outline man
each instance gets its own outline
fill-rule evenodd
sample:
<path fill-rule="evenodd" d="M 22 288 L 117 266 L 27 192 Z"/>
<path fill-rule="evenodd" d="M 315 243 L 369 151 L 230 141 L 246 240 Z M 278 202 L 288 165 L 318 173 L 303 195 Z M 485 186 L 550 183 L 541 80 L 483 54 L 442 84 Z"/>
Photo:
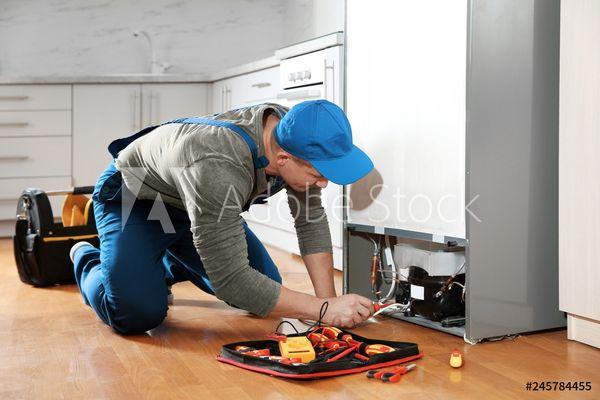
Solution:
<path fill-rule="evenodd" d="M 95 218 L 100 240 L 100 250 L 84 242 L 77 243 L 71 251 L 76 279 L 84 300 L 104 322 L 120 333 L 142 333 L 159 325 L 167 314 L 169 285 L 189 280 L 201 289 L 232 305 L 260 316 L 281 316 L 316 320 L 324 300 L 329 302 L 323 322 L 342 327 L 351 327 L 367 319 L 372 312 L 370 299 L 351 294 L 335 297 L 331 241 L 327 220 L 321 203 L 320 192 L 329 182 L 348 184 L 361 178 L 373 168 L 371 160 L 353 144 L 350 125 L 343 111 L 331 102 L 316 100 L 301 103 L 289 109 L 276 104 L 262 104 L 203 118 L 181 119 L 155 127 L 149 127 L 134 135 L 111 143 L 109 150 L 115 159 L 99 178 L 93 194 Z M 313 284 L 316 297 L 282 287 L 279 272 L 264 247 L 248 227 L 240 215 L 254 201 L 268 196 L 281 187 L 285 187 L 295 223 L 301 254 Z"/>

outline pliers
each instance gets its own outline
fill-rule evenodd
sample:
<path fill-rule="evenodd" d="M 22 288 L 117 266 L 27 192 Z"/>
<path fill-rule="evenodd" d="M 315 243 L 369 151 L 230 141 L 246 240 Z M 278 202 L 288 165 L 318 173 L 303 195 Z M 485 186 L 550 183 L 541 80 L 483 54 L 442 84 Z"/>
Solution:
<path fill-rule="evenodd" d="M 380 379 L 385 382 L 397 382 L 400 380 L 401 376 L 405 374 L 411 370 L 416 367 L 416 364 L 408 364 L 410 365 L 395 367 L 394 369 L 386 371 L 373 370 L 367 371 L 367 378 L 376 379 Z"/>

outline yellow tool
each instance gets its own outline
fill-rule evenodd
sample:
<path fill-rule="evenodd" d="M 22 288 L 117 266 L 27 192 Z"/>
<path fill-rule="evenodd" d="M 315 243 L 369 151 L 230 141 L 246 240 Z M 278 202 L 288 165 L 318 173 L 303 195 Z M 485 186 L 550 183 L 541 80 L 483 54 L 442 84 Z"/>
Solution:
<path fill-rule="evenodd" d="M 280 352 L 282 357 L 289 358 L 300 358 L 303 363 L 307 363 L 315 359 L 315 352 L 313 347 L 309 339 L 305 336 L 300 336 L 296 337 L 287 337 L 285 341 L 279 341 L 279 346 Z"/>
<path fill-rule="evenodd" d="M 458 349 L 454 349 L 452 353 L 451 354 L 449 364 L 454 368 L 458 368 L 462 366 L 462 356 Z"/>

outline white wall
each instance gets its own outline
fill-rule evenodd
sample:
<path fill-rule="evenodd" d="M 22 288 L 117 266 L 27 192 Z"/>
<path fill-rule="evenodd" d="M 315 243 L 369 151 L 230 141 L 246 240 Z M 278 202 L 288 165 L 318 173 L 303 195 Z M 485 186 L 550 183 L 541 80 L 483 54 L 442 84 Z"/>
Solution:
<path fill-rule="evenodd" d="M 212 72 L 272 55 L 275 49 L 300 41 L 343 29 L 343 0 L 200 0 L 195 1 L 167 0 L 147 0 L 143 1 L 123 0 L 1 0 L 0 5 L 0 75 L 110 74 L 149 72 L 149 54 L 145 40 L 132 37 L 131 31 L 138 29 L 145 30 L 154 38 L 158 61 L 167 61 L 175 66 L 168 72 Z"/>
<path fill-rule="evenodd" d="M 285 27 L 283 33 L 283 39 L 286 44 L 291 44 L 317 37 L 334 32 L 344 30 L 345 8 L 345 0 L 287 0 L 285 7 Z"/>

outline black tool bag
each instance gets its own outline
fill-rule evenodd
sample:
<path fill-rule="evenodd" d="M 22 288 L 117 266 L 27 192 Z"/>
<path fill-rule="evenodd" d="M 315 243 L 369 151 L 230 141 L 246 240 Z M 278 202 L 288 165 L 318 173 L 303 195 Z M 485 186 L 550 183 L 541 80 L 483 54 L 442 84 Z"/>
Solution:
<path fill-rule="evenodd" d="M 64 191 L 45 192 L 40 189 L 32 188 L 25 189 L 18 200 L 15 233 L 13 239 L 15 260 L 21 281 L 36 286 L 45 286 L 57 284 L 74 283 L 73 265 L 69 257 L 69 253 L 72 246 L 79 241 L 86 241 L 98 247 L 98 236 L 92 211 L 87 219 L 87 224 L 78 226 L 64 227 L 61 222 L 55 222 L 48 195 L 91 194 L 94 186 L 86 186 Z"/>

